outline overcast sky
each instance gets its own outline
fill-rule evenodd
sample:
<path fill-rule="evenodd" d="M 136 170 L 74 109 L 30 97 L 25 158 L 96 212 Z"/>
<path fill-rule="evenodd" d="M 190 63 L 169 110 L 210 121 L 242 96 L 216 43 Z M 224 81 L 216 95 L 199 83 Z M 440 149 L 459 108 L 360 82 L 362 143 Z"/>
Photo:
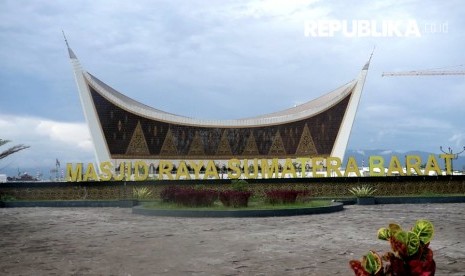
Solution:
<path fill-rule="evenodd" d="M 1 0 L 0 5 L 0 138 L 12 140 L 12 144 L 26 144 L 32 147 L 0 162 L 0 172 L 6 168 L 30 168 L 55 165 L 56 157 L 62 162 L 94 162 L 93 148 L 84 118 L 62 33 L 64 31 L 72 48 L 85 69 L 122 93 L 148 105 L 169 112 L 196 118 L 229 119 L 248 117 L 281 110 L 313 99 L 350 81 L 356 77 L 376 46 L 349 143 L 348 149 L 389 149 L 402 151 L 417 150 L 439 152 L 440 145 L 458 150 L 465 145 L 465 76 L 381 77 L 383 71 L 403 71 L 442 68 L 446 70 L 464 70 L 465 18 L 465 1 L 370 1 L 294 1 L 96 1 L 31 1 Z M 340 31 L 326 38 L 324 29 L 317 35 L 305 35 L 305 27 L 318 21 L 339 24 L 347 23 L 350 29 L 364 20 L 369 20 L 370 27 L 382 31 L 383 26 L 397 24 L 396 31 L 390 35 L 378 36 L 372 32 L 362 37 L 354 37 Z M 417 35 L 402 36 L 413 21 L 419 29 Z"/>

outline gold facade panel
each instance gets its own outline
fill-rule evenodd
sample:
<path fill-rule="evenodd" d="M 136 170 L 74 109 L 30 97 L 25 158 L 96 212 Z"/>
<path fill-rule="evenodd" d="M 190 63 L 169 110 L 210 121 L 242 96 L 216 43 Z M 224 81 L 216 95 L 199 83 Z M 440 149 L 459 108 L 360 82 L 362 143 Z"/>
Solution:
<path fill-rule="evenodd" d="M 272 156 L 285 156 L 286 154 L 286 153 L 282 139 L 282 138 L 279 131 L 278 130 L 275 136 L 269 152 L 268 154 Z"/>
<path fill-rule="evenodd" d="M 228 137 L 228 129 L 225 129 L 223 133 L 217 150 L 216 155 L 219 156 L 232 156 L 232 153 L 231 148 L 229 144 Z"/>
<path fill-rule="evenodd" d="M 175 156 L 178 154 L 177 151 L 174 141 L 174 138 L 170 128 L 168 130 L 166 136 L 161 149 L 160 154 L 162 156 Z"/>
<path fill-rule="evenodd" d="M 248 139 L 247 142 L 246 146 L 242 155 L 247 156 L 252 156 L 254 157 L 259 156 L 259 152 L 257 144 L 254 136 L 252 131 L 251 131 Z"/>
<path fill-rule="evenodd" d="M 126 152 L 127 155 L 132 156 L 150 155 L 149 149 L 141 126 L 140 121 L 139 121 L 135 129 L 133 134 Z"/>
<path fill-rule="evenodd" d="M 192 142 L 190 146 L 188 155 L 191 156 L 204 156 L 205 154 L 203 149 L 204 147 L 200 136 L 198 131 L 196 131 Z"/>
<path fill-rule="evenodd" d="M 307 124 L 305 124 L 299 143 L 296 151 L 296 155 L 305 156 L 317 156 L 318 154 L 314 142 Z"/>

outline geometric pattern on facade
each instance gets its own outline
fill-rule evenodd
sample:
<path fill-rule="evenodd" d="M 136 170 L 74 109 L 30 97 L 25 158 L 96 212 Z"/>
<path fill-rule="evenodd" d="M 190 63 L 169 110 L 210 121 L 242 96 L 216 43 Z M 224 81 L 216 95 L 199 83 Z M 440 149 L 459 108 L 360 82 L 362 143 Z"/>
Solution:
<path fill-rule="evenodd" d="M 313 156 L 318 155 L 314 142 L 307 124 L 305 124 L 296 152 L 297 155 L 302 156 Z"/>
<path fill-rule="evenodd" d="M 270 148 L 268 155 L 273 156 L 286 156 L 286 150 L 284 149 L 284 145 L 280 134 L 279 129 L 275 135 L 274 134 L 273 142 Z"/>
<path fill-rule="evenodd" d="M 242 154 L 246 156 L 258 156 L 259 154 L 258 148 L 255 137 L 254 138 L 253 132 L 251 129 L 249 136 L 244 150 Z"/>
<path fill-rule="evenodd" d="M 288 158 L 312 155 L 329 156 L 331 152 L 350 98 L 350 93 L 343 99 L 322 113 L 298 121 L 268 126 L 244 127 L 207 127 L 176 124 L 154 120 L 131 113 L 109 101 L 89 85 L 103 133 L 112 158 L 119 159 L 135 159 L 140 158 L 163 159 L 220 159 L 243 158 L 262 158 L 273 157 Z"/>
<path fill-rule="evenodd" d="M 129 144 L 128 149 L 127 147 L 126 155 L 137 155 L 141 156 L 142 155 L 146 156 L 150 154 L 149 151 L 145 136 L 142 130 L 140 122 L 138 122 Z"/>
<path fill-rule="evenodd" d="M 162 143 L 162 147 L 160 152 L 160 156 L 165 157 L 170 156 L 174 156 L 178 155 L 175 144 L 174 143 L 174 139 L 170 129 L 168 129 L 166 136 Z M 160 143 L 160 139 L 155 137 L 158 134 L 154 134 L 157 147 Z M 154 137 L 153 136 L 150 140 L 152 145 L 154 141 Z M 154 128 L 156 131 L 156 126 Z"/>

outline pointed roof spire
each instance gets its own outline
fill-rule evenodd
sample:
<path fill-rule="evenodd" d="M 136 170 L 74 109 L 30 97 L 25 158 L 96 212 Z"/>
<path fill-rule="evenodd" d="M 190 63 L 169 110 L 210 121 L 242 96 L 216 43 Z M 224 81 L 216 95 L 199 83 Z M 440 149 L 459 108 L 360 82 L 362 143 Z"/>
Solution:
<path fill-rule="evenodd" d="M 375 47 L 374 45 L 372 52 L 368 61 L 364 66 L 362 70 L 368 70 L 370 62 L 372 58 L 375 48 Z"/>
<path fill-rule="evenodd" d="M 66 45 L 68 50 L 70 60 L 71 59 L 77 59 L 76 55 L 74 53 L 70 47 L 68 43 L 67 39 L 63 30 L 62 31 Z"/>

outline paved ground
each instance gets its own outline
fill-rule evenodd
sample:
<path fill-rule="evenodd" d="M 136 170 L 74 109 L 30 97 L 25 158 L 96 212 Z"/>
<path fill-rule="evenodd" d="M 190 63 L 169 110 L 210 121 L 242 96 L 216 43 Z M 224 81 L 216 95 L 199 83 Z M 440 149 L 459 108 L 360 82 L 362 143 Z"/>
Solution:
<path fill-rule="evenodd" d="M 397 222 L 406 228 L 411 226 L 417 218 L 431 219 L 436 228 L 436 234 L 431 244 L 437 265 L 437 275 L 465 275 L 465 204 L 427 204 L 423 205 L 402 205 L 346 206 L 344 211 L 331 214 L 277 218 L 231 218 L 227 219 L 197 218 L 166 218 L 132 215 L 130 209 L 108 208 L 26 208 L 0 209 L 0 275 L 352 275 L 348 265 L 349 259 L 358 258 L 372 248 L 383 253 L 390 249 L 387 243 L 376 239 L 376 231 L 390 222 Z"/>

